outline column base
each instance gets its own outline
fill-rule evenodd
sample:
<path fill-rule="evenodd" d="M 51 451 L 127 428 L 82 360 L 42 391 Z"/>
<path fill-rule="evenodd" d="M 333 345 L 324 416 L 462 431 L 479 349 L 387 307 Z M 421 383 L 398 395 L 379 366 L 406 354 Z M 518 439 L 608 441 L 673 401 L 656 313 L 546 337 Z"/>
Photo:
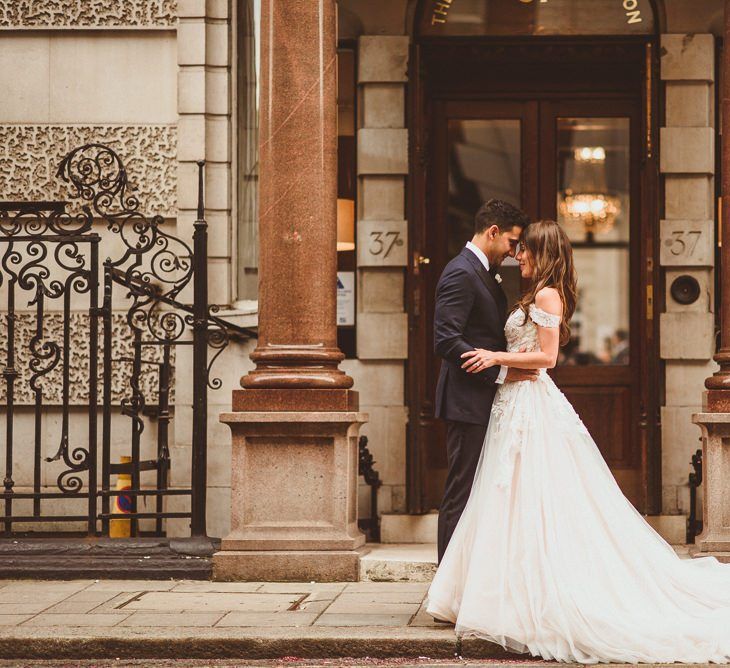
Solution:
<path fill-rule="evenodd" d="M 233 390 L 232 399 L 232 412 L 273 412 L 277 411 L 318 412 L 328 411 L 357 412 L 359 408 L 358 392 L 352 390 L 344 389 L 249 389 L 245 390 Z"/>
<path fill-rule="evenodd" d="M 696 538 L 695 549 L 693 552 L 693 557 L 708 556 L 715 556 L 719 558 L 718 555 L 730 555 L 730 536 L 726 533 L 717 536 L 708 534 L 704 532 Z"/>
<path fill-rule="evenodd" d="M 722 563 L 730 564 L 730 551 L 704 551 L 699 549 L 695 549 L 690 552 L 693 559 L 709 557 L 713 557 Z"/>
<path fill-rule="evenodd" d="M 715 556 L 722 561 L 726 561 L 730 552 L 730 523 L 726 512 L 730 499 L 730 413 L 705 412 L 693 415 L 693 422 L 699 426 L 702 432 L 703 450 L 703 532 L 696 538 L 696 551 L 692 556 Z"/>
<path fill-rule="evenodd" d="M 248 410 L 222 414 L 220 419 L 232 429 L 231 532 L 222 541 L 220 550 L 214 557 L 214 578 L 223 580 L 266 581 L 357 581 L 359 572 L 359 557 L 366 538 L 357 525 L 358 446 L 357 438 L 360 427 L 368 417 L 356 411 L 254 411 Z M 320 392 L 295 390 L 291 398 L 281 390 L 277 407 L 300 400 L 306 404 L 318 401 Z M 252 405 L 268 397 L 255 390 L 247 390 L 242 393 Z M 345 391 L 334 396 L 351 404 L 357 401 L 357 394 Z M 307 392 L 314 392 L 313 398 L 305 396 Z"/>
<path fill-rule="evenodd" d="M 355 582 L 359 580 L 360 558 L 369 551 L 368 547 L 357 550 L 326 551 L 219 551 L 213 557 L 213 580 L 217 581 L 318 582 Z"/>

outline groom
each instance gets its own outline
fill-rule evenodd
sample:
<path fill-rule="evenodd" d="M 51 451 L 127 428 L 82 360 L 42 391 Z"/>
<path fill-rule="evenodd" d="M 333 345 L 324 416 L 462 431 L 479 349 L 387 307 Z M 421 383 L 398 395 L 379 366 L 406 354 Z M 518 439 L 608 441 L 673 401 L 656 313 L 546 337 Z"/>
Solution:
<path fill-rule="evenodd" d="M 506 350 L 504 328 L 508 300 L 494 275 L 505 257 L 515 257 L 521 230 L 530 223 L 526 214 L 511 204 L 493 198 L 482 206 L 476 214 L 473 238 L 445 268 L 437 285 L 434 324 L 435 353 L 443 359 L 436 391 L 436 416 L 446 420 L 448 473 L 438 519 L 438 558 L 440 562 L 468 499 L 486 432 L 497 386 L 501 383 L 535 379 L 538 372 L 494 367 L 479 373 L 468 374 L 462 367 L 462 354 L 473 349 Z"/>

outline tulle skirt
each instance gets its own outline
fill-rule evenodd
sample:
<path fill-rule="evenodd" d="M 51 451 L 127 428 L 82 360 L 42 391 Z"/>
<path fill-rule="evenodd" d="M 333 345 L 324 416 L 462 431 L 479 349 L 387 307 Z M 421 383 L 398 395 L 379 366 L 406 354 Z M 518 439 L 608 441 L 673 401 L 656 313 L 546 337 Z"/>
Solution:
<path fill-rule="evenodd" d="M 499 389 L 467 506 L 457 526 L 428 593 L 428 613 L 454 623 L 457 635 L 485 638 L 514 651 L 566 662 L 730 662 L 730 567 L 711 557 L 682 561 L 622 494 L 601 454 L 567 399 L 544 372 L 537 381 L 507 384 Z"/>

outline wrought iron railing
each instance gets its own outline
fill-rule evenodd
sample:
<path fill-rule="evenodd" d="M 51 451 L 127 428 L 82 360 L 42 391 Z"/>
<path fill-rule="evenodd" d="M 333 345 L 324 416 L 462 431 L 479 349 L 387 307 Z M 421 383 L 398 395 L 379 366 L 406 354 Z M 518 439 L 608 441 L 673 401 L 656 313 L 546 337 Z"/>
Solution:
<path fill-rule="evenodd" d="M 379 474 L 374 467 L 375 461 L 373 456 L 368 447 L 368 436 L 361 436 L 358 441 L 359 459 L 359 475 L 363 476 L 366 484 L 370 486 L 370 518 L 359 520 L 360 528 L 364 530 L 369 541 L 374 542 L 380 542 L 380 519 L 378 511 L 378 491 L 382 484 Z"/>
<path fill-rule="evenodd" d="M 4 360 L 0 360 L 5 396 L 5 472 L 0 500 L 4 535 L 13 535 L 22 527 L 85 524 L 88 536 L 109 535 L 110 522 L 121 517 L 113 511 L 114 498 L 123 495 L 131 507 L 122 517 L 129 522 L 130 534 L 165 535 L 165 519 L 189 520 L 192 537 L 206 534 L 207 390 L 221 388 L 221 379 L 211 378 L 211 366 L 227 345 L 231 331 L 242 337 L 256 337 L 255 332 L 229 323 L 215 315 L 217 307 L 208 305 L 207 274 L 207 225 L 204 215 L 202 162 L 198 164 L 198 208 L 191 245 L 166 231 L 162 216 L 145 216 L 130 185 L 124 163 L 110 147 L 91 143 L 72 151 L 63 160 L 57 172 L 81 206 L 71 213 L 66 202 L 0 202 L 0 297 L 5 301 Z M 192 378 L 178 380 L 192 386 L 191 476 L 189 485 L 171 489 L 168 479 L 171 465 L 170 424 L 174 414 L 173 387 L 176 352 L 184 347 L 192 349 Z M 153 419 L 156 423 L 156 439 L 147 444 L 154 452 L 145 458 L 143 435 Z M 130 474 L 130 489 L 115 490 L 114 476 Z M 166 506 L 179 497 L 189 498 L 186 508 L 171 509 Z M 142 511 L 139 499 L 154 499 L 154 510 Z M 128 437 L 120 438 L 120 418 L 127 419 Z M 110 256 L 100 263 L 101 244 L 110 246 Z M 129 464 L 115 461 L 121 453 L 131 456 Z M 26 422 L 22 438 L 15 431 L 21 422 Z M 32 431 L 32 449 L 26 444 Z M 184 296 L 192 289 L 192 302 Z"/>
<path fill-rule="evenodd" d="M 687 528 L 686 543 L 693 544 L 697 535 L 701 534 L 702 528 L 702 521 L 697 520 L 697 491 L 703 480 L 703 453 L 702 449 L 698 449 L 692 457 L 691 462 L 692 470 L 689 475 L 688 479 L 690 494 L 690 510 L 687 522 Z"/>

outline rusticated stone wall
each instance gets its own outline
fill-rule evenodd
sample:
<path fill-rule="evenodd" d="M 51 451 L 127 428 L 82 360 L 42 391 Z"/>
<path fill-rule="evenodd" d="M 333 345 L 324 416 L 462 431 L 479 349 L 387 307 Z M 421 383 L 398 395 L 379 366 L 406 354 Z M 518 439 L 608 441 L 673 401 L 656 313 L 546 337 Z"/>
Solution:
<path fill-rule="evenodd" d="M 177 127 L 172 125 L 31 125 L 9 124 L 0 126 L 0 200 L 63 200 L 70 197 L 66 185 L 55 176 L 60 161 L 70 150 L 89 142 L 105 143 L 118 152 L 126 164 L 131 183 L 136 187 L 136 194 L 142 204 L 144 213 L 174 217 L 176 213 L 177 175 L 176 165 Z"/>
<path fill-rule="evenodd" d="M 29 28 L 46 27 L 62 28 L 71 27 L 174 26 L 177 15 L 177 0 L 0 0 L 0 27 L 25 27 Z"/>

